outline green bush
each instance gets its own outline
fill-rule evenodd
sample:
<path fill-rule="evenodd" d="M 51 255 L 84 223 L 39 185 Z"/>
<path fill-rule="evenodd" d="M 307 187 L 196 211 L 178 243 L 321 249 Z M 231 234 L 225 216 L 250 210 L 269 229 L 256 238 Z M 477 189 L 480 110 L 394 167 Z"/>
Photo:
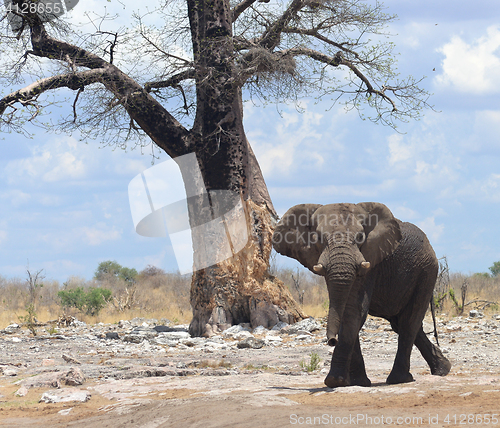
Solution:
<path fill-rule="evenodd" d="M 496 277 L 500 275 L 500 261 L 496 261 L 498 262 L 494 262 L 492 266 L 489 269 L 491 273 L 491 276 Z"/>
<path fill-rule="evenodd" d="M 103 288 L 91 288 L 86 292 L 83 287 L 77 287 L 76 289 L 64 290 L 58 292 L 59 299 L 63 308 L 71 308 L 73 307 L 82 312 L 88 315 L 94 316 L 98 314 L 106 305 L 110 301 L 112 294 L 111 290 Z"/>
<path fill-rule="evenodd" d="M 103 281 L 107 278 L 113 277 L 122 279 L 127 285 L 131 285 L 135 283 L 139 272 L 134 268 L 130 268 L 124 267 L 115 261 L 104 261 L 99 264 L 97 270 L 95 271 L 94 278 L 99 281 Z"/>

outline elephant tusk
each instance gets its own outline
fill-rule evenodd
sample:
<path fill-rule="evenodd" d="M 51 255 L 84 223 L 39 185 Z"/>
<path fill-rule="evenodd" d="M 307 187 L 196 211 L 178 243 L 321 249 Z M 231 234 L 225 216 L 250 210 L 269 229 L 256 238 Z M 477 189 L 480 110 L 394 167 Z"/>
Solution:
<path fill-rule="evenodd" d="M 325 272 L 324 266 L 322 264 L 318 264 L 313 266 L 313 270 L 317 273 L 322 274 Z"/>
<path fill-rule="evenodd" d="M 370 262 L 365 262 L 367 261 L 361 263 L 361 267 L 364 269 L 369 269 L 370 267 Z"/>

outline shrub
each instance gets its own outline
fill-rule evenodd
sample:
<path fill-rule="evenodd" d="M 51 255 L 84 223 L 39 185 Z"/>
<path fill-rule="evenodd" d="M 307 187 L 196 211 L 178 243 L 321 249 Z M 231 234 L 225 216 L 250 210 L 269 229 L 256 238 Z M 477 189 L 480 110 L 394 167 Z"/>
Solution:
<path fill-rule="evenodd" d="M 58 298 L 59 296 L 62 308 L 69 308 L 73 307 L 82 312 L 88 315 L 94 316 L 98 314 L 106 305 L 110 301 L 112 294 L 111 290 L 103 288 L 91 288 L 86 292 L 83 287 L 76 287 L 78 288 L 67 290 L 58 291 Z"/>

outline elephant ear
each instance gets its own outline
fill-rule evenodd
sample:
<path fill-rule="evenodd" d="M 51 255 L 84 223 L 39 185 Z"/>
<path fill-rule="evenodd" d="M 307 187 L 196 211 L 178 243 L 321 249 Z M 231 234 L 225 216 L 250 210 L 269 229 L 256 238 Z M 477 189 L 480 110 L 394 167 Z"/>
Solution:
<path fill-rule="evenodd" d="M 367 202 L 356 204 L 362 211 L 360 219 L 363 225 L 366 239 L 360 250 L 366 261 L 370 262 L 371 267 L 373 267 L 382 261 L 386 257 L 394 252 L 402 238 L 401 232 L 398 221 L 387 207 L 380 203 Z"/>
<path fill-rule="evenodd" d="M 282 218 L 275 229 L 273 236 L 273 247 L 280 254 L 296 259 L 304 266 L 317 275 L 313 268 L 317 263 L 322 251 L 322 247 L 318 241 L 316 230 L 316 226 L 312 220 L 312 216 L 316 210 L 322 206 L 318 204 L 300 204 L 289 209 Z"/>

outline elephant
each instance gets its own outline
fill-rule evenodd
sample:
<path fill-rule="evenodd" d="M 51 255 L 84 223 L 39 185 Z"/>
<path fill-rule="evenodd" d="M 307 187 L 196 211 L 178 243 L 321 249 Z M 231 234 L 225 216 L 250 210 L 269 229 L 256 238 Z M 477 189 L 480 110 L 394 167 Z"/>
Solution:
<path fill-rule="evenodd" d="M 280 254 L 294 258 L 314 273 L 325 277 L 329 298 L 329 308 L 327 322 L 327 345 L 335 346 L 329 372 L 324 382 L 328 387 L 353 386 L 371 386 L 371 382 L 367 375 L 359 341 L 359 334 L 368 314 L 388 320 L 392 328 L 398 335 L 398 347 L 393 366 L 385 383 L 396 384 L 414 381 L 410 371 L 410 356 L 414 343 L 428 364 L 433 375 L 446 376 L 451 368 L 451 363 L 424 333 L 422 322 L 432 297 L 439 266 L 435 253 L 426 236 L 416 225 L 398 220 L 384 204 L 372 202 L 357 203 L 338 203 L 325 205 L 313 204 L 299 204 L 289 209 L 278 223 L 273 234 L 273 247 Z"/>

